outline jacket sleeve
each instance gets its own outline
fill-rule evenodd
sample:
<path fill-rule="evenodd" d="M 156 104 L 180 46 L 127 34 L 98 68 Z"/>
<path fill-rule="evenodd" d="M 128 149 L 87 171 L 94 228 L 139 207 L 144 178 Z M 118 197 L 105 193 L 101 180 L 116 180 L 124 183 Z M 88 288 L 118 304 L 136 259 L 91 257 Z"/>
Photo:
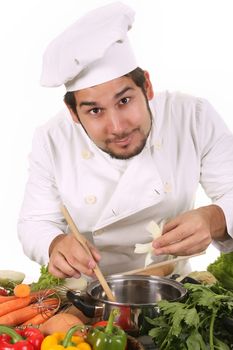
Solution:
<path fill-rule="evenodd" d="M 53 166 L 46 145 L 46 138 L 43 131 L 43 127 L 36 130 L 33 138 L 32 149 L 29 159 L 29 177 L 26 186 L 23 203 L 21 209 L 18 224 L 18 236 L 23 248 L 24 252 L 30 259 L 42 264 L 46 264 L 49 260 L 48 251 L 50 243 L 57 235 L 66 231 L 66 224 L 63 217 L 60 212 L 60 208 L 61 200 L 57 188 L 53 172 Z"/>
<path fill-rule="evenodd" d="M 201 165 L 200 182 L 209 198 L 211 198 L 213 204 L 215 204 L 222 208 L 225 215 L 227 226 L 227 231 L 230 237 L 228 240 L 222 242 L 214 241 L 213 244 L 222 251 L 227 252 L 233 250 L 233 170 L 233 135 L 214 109 L 208 102 L 204 100 L 200 108 L 198 122 L 200 127 L 199 131 L 201 151 Z"/>

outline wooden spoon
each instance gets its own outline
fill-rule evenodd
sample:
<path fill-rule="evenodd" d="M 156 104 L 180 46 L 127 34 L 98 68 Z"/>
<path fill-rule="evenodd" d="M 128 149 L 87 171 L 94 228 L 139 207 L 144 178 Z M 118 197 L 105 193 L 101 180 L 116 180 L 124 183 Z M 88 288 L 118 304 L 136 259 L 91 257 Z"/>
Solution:
<path fill-rule="evenodd" d="M 173 265 L 178 262 L 184 260 L 188 260 L 188 259 L 202 255 L 206 253 L 207 252 L 203 251 L 202 252 L 191 255 L 185 256 L 179 256 L 172 259 L 167 260 L 157 263 L 149 265 L 145 267 L 132 270 L 121 273 L 124 275 L 143 274 L 148 274 L 152 273 L 153 275 L 153 270 L 155 269 L 162 268 L 166 266 Z"/>
<path fill-rule="evenodd" d="M 81 244 L 90 257 L 92 257 L 92 254 L 87 244 L 87 241 L 83 235 L 81 235 L 78 229 L 69 213 L 67 209 L 63 204 L 61 207 L 61 211 L 63 214 L 70 228 L 72 233 L 74 236 Z M 107 296 L 109 300 L 110 301 L 115 302 L 116 300 L 107 282 L 98 265 L 96 263 L 96 267 L 93 270 Z"/>

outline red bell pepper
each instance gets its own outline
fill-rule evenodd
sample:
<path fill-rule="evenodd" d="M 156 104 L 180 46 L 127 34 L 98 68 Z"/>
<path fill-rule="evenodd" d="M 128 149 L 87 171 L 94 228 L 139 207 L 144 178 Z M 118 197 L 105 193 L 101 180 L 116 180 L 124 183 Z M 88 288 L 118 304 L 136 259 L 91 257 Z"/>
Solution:
<path fill-rule="evenodd" d="M 131 329 L 132 328 L 131 315 L 131 307 L 129 306 L 120 306 L 120 313 L 119 317 L 117 321 L 117 323 L 122 329 L 126 331 Z"/>
<path fill-rule="evenodd" d="M 40 330 L 37 329 L 32 327 L 27 327 L 23 329 L 14 329 L 10 327 L 2 325 L 0 325 L 0 350 L 40 350 L 41 344 L 44 337 Z"/>
<path fill-rule="evenodd" d="M 121 328 L 126 331 L 131 329 L 132 328 L 131 315 L 131 308 L 128 306 L 121 306 L 119 307 L 120 313 L 118 318 L 114 324 L 114 325 L 118 325 Z M 99 326 L 105 326 L 109 323 L 108 322 L 107 320 L 102 320 L 97 322 L 93 325 L 94 327 Z"/>

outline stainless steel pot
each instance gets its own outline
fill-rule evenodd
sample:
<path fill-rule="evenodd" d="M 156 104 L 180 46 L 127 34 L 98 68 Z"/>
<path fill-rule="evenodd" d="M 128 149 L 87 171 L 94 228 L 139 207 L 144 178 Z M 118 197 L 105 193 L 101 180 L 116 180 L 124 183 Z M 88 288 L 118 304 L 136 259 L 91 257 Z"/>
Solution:
<path fill-rule="evenodd" d="M 145 320 L 145 316 L 153 318 L 158 312 L 157 302 L 160 300 L 178 301 L 184 298 L 187 292 L 181 283 L 167 278 L 151 276 L 129 275 L 113 275 L 106 278 L 107 281 L 117 301 L 118 302 L 112 302 L 107 300 L 107 297 L 99 281 L 95 281 L 89 284 L 85 294 L 78 295 L 73 293 L 70 291 L 67 292 L 67 298 L 80 310 L 88 317 L 94 318 L 95 322 L 99 320 L 107 320 L 112 309 L 118 308 L 120 311 L 120 315 L 117 321 L 118 324 L 126 330 L 129 334 L 136 335 L 144 333 L 143 329 L 148 325 Z"/>

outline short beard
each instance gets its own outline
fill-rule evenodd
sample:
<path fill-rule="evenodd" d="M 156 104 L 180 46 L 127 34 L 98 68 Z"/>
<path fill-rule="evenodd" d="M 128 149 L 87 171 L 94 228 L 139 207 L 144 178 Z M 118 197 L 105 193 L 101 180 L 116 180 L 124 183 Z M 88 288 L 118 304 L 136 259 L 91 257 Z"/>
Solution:
<path fill-rule="evenodd" d="M 123 160 L 127 160 L 132 158 L 136 156 L 141 153 L 145 146 L 149 135 L 152 127 L 153 118 L 152 117 L 152 112 L 151 112 L 148 100 L 146 97 L 145 93 L 144 95 L 146 100 L 147 108 L 149 115 L 151 123 L 150 128 L 148 133 L 142 141 L 140 145 L 130 154 L 128 155 L 121 155 L 116 154 L 110 150 L 108 149 L 104 149 L 99 146 L 96 145 L 100 150 L 106 153 L 113 159 Z M 88 134 L 80 119 L 79 118 L 79 122 L 82 126 L 88 137 L 92 140 Z"/>
<path fill-rule="evenodd" d="M 113 159 L 123 160 L 127 160 L 132 158 L 136 156 L 141 153 L 145 146 L 147 141 L 147 139 L 149 135 L 150 131 L 149 131 L 148 135 L 144 138 L 139 146 L 133 152 L 128 155 L 119 155 L 113 152 L 110 151 L 112 150 L 104 149 L 99 147 L 102 151 L 106 153 Z"/>

